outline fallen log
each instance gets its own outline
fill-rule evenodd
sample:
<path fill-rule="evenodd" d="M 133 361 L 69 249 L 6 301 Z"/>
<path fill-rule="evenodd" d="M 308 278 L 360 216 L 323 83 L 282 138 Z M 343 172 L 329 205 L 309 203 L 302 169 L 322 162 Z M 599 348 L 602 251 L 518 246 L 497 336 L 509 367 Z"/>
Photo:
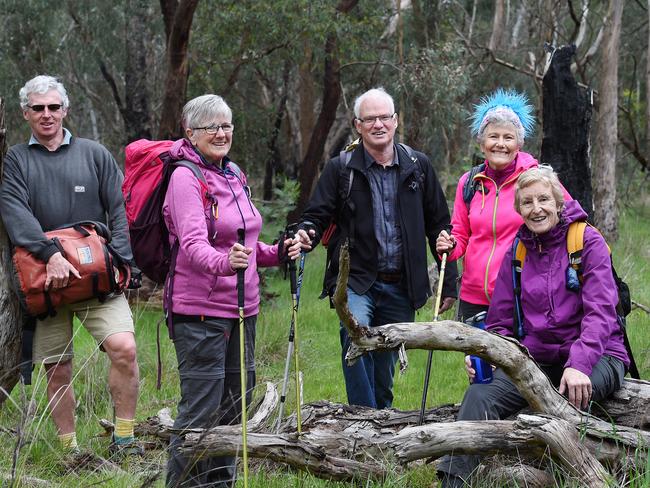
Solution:
<path fill-rule="evenodd" d="M 391 324 L 370 329 L 360 326 L 347 310 L 347 293 L 335 294 L 334 302 L 342 322 L 348 326 L 355 343 L 348 353 L 348 360 L 354 360 L 369 350 L 407 348 L 455 350 L 477 355 L 505 369 L 537 414 L 519 414 L 514 420 L 451 422 L 457 407 L 449 405 L 428 411 L 424 425 L 416 426 L 418 412 L 403 412 L 393 409 L 379 410 L 322 402 L 302 406 L 303 433 L 298 437 L 294 415 L 283 421 L 279 433 L 270 433 L 270 415 L 278 401 L 274 385 L 267 385 L 264 414 L 255 414 L 259 421 L 249 426 L 248 447 L 249 455 L 287 464 L 320 477 L 337 480 L 384 479 L 388 474 L 401 471 L 408 463 L 421 459 L 435 458 L 450 452 L 485 455 L 510 453 L 519 456 L 551 457 L 582 486 L 608 486 L 615 482 L 601 463 L 615 464 L 631 450 L 646 452 L 650 435 L 644 428 L 649 425 L 647 404 L 650 397 L 650 383 L 638 380 L 628 381 L 619 392 L 601 406 L 611 410 L 615 418 L 639 429 L 604 421 L 574 408 L 553 386 L 518 341 L 485 332 L 453 321 L 430 323 Z M 241 426 L 219 426 L 211 429 L 185 431 L 181 449 L 191 456 L 237 455 L 241 449 Z M 519 471 L 535 478 L 538 486 L 543 486 L 545 478 L 542 471 L 520 466 Z M 337 289 L 346 290 L 345 283 L 340 281 Z M 345 267 L 347 260 L 343 255 L 340 264 Z M 171 432 L 168 426 L 157 433 Z M 348 274 L 342 269 L 338 279 Z"/>

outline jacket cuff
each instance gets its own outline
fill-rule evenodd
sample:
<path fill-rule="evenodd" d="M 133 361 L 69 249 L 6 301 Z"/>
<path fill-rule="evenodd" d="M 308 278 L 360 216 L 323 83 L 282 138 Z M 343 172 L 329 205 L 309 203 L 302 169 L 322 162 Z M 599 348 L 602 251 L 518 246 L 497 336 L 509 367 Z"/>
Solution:
<path fill-rule="evenodd" d="M 37 258 L 46 263 L 48 262 L 52 255 L 60 251 L 58 247 L 50 240 L 48 245 L 47 245 L 41 250 L 36 254 Z"/>

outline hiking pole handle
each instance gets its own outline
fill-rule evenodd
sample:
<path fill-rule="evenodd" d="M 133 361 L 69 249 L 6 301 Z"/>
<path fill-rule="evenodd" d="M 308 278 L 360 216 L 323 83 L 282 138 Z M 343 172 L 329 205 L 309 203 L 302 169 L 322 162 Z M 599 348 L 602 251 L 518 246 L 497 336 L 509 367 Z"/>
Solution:
<path fill-rule="evenodd" d="M 288 266 L 290 282 L 290 288 L 292 296 L 297 294 L 297 284 L 296 267 L 296 263 L 294 259 L 288 258 Z M 293 229 L 287 229 L 287 237 L 293 240 L 295 237 L 295 233 Z"/>
<path fill-rule="evenodd" d="M 238 307 L 242 309 L 244 308 L 245 300 L 244 289 L 245 273 L 245 269 L 237 269 L 237 279 L 238 301 Z M 243 228 L 237 229 L 238 239 L 238 243 L 244 246 L 245 244 L 245 232 Z"/>

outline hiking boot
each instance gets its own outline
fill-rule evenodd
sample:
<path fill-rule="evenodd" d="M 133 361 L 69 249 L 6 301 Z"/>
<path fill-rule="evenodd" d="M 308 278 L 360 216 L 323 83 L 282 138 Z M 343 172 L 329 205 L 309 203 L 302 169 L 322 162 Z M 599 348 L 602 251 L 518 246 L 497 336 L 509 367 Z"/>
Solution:
<path fill-rule="evenodd" d="M 143 457 L 145 453 L 143 446 L 135 440 L 121 444 L 113 441 L 109 445 L 108 449 L 111 460 L 119 462 L 131 457 Z"/>
<path fill-rule="evenodd" d="M 96 471 L 105 469 L 110 470 L 119 469 L 115 464 L 97 455 L 90 451 L 82 451 L 78 448 L 68 450 L 70 451 L 63 457 L 62 466 L 66 472 L 77 472 L 84 470 Z"/>

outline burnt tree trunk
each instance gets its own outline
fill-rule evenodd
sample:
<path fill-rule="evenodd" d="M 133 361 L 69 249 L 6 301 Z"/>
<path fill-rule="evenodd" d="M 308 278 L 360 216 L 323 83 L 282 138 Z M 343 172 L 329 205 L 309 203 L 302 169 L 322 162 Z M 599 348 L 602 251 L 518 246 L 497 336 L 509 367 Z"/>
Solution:
<path fill-rule="evenodd" d="M 0 220 L 0 359 L 0 407 L 18 381 L 19 373 L 18 367 L 20 360 L 22 340 L 22 312 L 19 304 L 10 286 L 12 279 L 11 249 L 8 237 L 2 221 Z M 2 172 L 6 147 L 6 137 L 4 103 L 4 99 L 0 98 L 0 176 Z"/>
<path fill-rule="evenodd" d="M 541 152 L 541 161 L 552 166 L 558 174 L 562 183 L 572 197 L 578 201 L 591 219 L 593 215 L 593 207 L 589 145 L 589 137 L 592 113 L 591 91 L 579 86 L 570 70 L 571 63 L 577 48 L 571 45 L 558 48 L 554 52 L 550 66 L 543 79 L 543 138 Z"/>

